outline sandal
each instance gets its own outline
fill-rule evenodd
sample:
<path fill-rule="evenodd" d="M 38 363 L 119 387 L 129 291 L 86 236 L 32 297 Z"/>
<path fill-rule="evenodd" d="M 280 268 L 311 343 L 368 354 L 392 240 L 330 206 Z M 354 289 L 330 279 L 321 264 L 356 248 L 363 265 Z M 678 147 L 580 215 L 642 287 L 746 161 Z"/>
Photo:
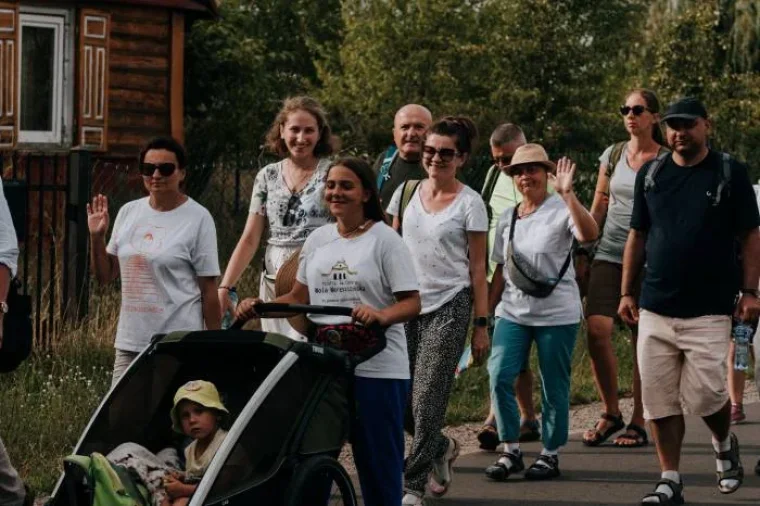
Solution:
<path fill-rule="evenodd" d="M 495 451 L 500 442 L 496 426 L 485 424 L 477 434 L 477 438 L 480 444 L 479 447 L 484 450 L 489 451 Z"/>
<path fill-rule="evenodd" d="M 616 447 L 631 448 L 642 447 L 648 445 L 648 436 L 646 430 L 642 427 L 633 423 L 631 423 L 626 426 L 626 433 L 619 435 L 613 443 Z M 636 433 L 632 434 L 628 433 L 628 431 Z M 621 440 L 627 443 L 621 443 Z M 631 444 L 626 442 L 631 441 Z"/>
<path fill-rule="evenodd" d="M 498 481 L 506 481 L 508 477 L 512 474 L 520 472 L 525 469 L 522 453 L 512 453 L 508 452 L 503 454 L 500 458 L 485 470 L 485 473 L 488 478 Z M 508 459 L 511 465 L 507 466 L 501 459 Z"/>
<path fill-rule="evenodd" d="M 520 431 L 519 442 L 530 442 L 537 441 L 541 439 L 540 425 L 538 420 L 526 420 L 521 424 Z"/>
<path fill-rule="evenodd" d="M 617 416 L 606 413 L 602 413 L 599 420 L 605 420 L 614 424 L 602 433 L 597 430 L 595 425 L 593 437 L 589 439 L 583 438 L 583 444 L 590 447 L 594 447 L 603 443 L 611 437 L 615 433 L 623 429 L 625 425 L 622 414 L 618 414 Z"/>
<path fill-rule="evenodd" d="M 722 460 L 731 461 L 732 468 L 726 471 L 717 471 L 718 487 L 719 491 L 724 494 L 728 494 L 736 492 L 742 486 L 744 475 L 744 471 L 740 460 L 738 439 L 732 432 L 730 435 L 731 449 L 725 452 L 716 452 L 714 457 L 718 460 Z M 737 484 L 732 487 L 722 485 L 723 480 L 736 480 Z"/>
<path fill-rule="evenodd" d="M 657 484 L 654 492 L 648 494 L 642 499 L 641 506 L 650 506 L 653 504 L 662 506 L 683 505 L 684 501 L 683 484 L 674 482 L 673 480 L 662 478 Z M 668 497 L 668 495 L 664 493 L 655 491 L 662 485 L 664 485 L 669 487 L 673 493 L 672 497 Z M 657 498 L 659 502 L 653 503 L 645 500 L 651 498 Z"/>

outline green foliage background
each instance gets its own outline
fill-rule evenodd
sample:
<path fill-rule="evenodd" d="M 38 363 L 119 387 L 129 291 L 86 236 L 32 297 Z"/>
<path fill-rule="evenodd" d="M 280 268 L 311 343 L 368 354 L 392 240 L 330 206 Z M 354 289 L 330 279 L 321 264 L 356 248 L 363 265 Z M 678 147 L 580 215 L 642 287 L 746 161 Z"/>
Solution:
<path fill-rule="evenodd" d="M 283 98 L 305 92 L 320 98 L 330 112 L 335 131 L 343 140 L 343 151 L 374 156 L 390 143 L 394 110 L 405 103 L 418 102 L 428 106 L 436 116 L 465 113 L 475 119 L 485 140 L 493 127 L 506 120 L 521 124 L 530 139 L 544 144 L 553 156 L 568 154 L 580 162 L 588 185 L 594 178 L 597 157 L 605 146 L 626 136 L 616 111 L 630 87 L 643 86 L 655 89 L 664 103 L 684 95 L 696 95 L 706 103 L 715 123 L 714 144 L 749 162 L 757 179 L 760 154 L 760 0 L 510 0 L 327 0 L 316 2 L 305 0 L 224 0 L 220 19 L 195 23 L 188 39 L 188 145 L 195 160 L 206 162 L 225 160 L 254 167 L 260 159 L 262 139 Z M 484 161 L 464 176 L 475 187 L 481 182 Z M 480 156 L 487 157 L 487 143 L 481 141 Z"/>

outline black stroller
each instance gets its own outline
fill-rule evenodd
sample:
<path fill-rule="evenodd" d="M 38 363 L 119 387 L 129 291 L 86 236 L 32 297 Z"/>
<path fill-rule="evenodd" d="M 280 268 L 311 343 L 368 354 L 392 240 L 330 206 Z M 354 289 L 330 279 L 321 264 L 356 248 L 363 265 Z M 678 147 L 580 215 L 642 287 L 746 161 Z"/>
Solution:
<path fill-rule="evenodd" d="M 309 506 L 328 504 L 356 505 L 357 501 L 352 481 L 336 458 L 348 436 L 353 410 L 351 393 L 353 372 L 357 364 L 375 355 L 386 346 L 382 329 L 373 329 L 374 342 L 357 354 L 325 345 L 297 342 L 281 335 L 234 329 L 223 331 L 178 332 L 155 336 L 97 408 L 74 450 L 75 455 L 106 454 L 123 442 L 135 442 L 154 452 L 168 446 L 180 447 L 181 443 L 172 431 L 169 415 L 175 390 L 190 379 L 206 379 L 217 386 L 232 417 L 228 434 L 198 486 L 189 505 L 252 506 L 258 505 Z M 67 458 L 63 473 L 48 504 L 52 506 L 92 506 L 94 499 L 94 485 L 86 470 Z M 350 316 L 349 308 L 263 304 L 258 309 L 260 313 L 306 313 Z"/>

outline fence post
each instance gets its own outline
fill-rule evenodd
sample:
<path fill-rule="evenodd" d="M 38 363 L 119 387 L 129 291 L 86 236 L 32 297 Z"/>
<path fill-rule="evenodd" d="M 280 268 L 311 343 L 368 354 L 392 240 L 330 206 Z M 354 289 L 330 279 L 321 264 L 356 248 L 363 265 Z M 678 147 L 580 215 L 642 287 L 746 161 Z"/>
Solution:
<path fill-rule="evenodd" d="M 67 219 L 69 223 L 69 232 L 67 240 L 68 255 L 69 261 L 66 267 L 68 274 L 68 293 L 64 294 L 68 310 L 75 309 L 76 319 L 81 319 L 87 315 L 89 303 L 88 248 L 88 232 L 86 206 L 90 199 L 91 181 L 91 153 L 83 150 L 75 150 L 70 153 L 68 177 L 69 181 L 69 200 L 67 204 Z"/>

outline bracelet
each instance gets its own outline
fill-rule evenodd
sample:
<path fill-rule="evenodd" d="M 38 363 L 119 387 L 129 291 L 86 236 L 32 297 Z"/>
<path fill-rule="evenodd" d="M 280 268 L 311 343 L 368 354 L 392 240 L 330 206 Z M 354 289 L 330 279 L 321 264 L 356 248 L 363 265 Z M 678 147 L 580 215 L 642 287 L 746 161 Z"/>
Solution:
<path fill-rule="evenodd" d="M 621 299 L 627 297 L 633 297 L 633 294 L 631 293 L 625 292 L 627 293 L 623 293 L 620 297 Z"/>
<path fill-rule="evenodd" d="M 222 285 L 218 287 L 218 290 L 222 290 L 222 289 L 226 290 L 230 292 L 235 292 L 236 290 L 236 289 L 233 285 L 232 287 L 224 285 Z"/>

